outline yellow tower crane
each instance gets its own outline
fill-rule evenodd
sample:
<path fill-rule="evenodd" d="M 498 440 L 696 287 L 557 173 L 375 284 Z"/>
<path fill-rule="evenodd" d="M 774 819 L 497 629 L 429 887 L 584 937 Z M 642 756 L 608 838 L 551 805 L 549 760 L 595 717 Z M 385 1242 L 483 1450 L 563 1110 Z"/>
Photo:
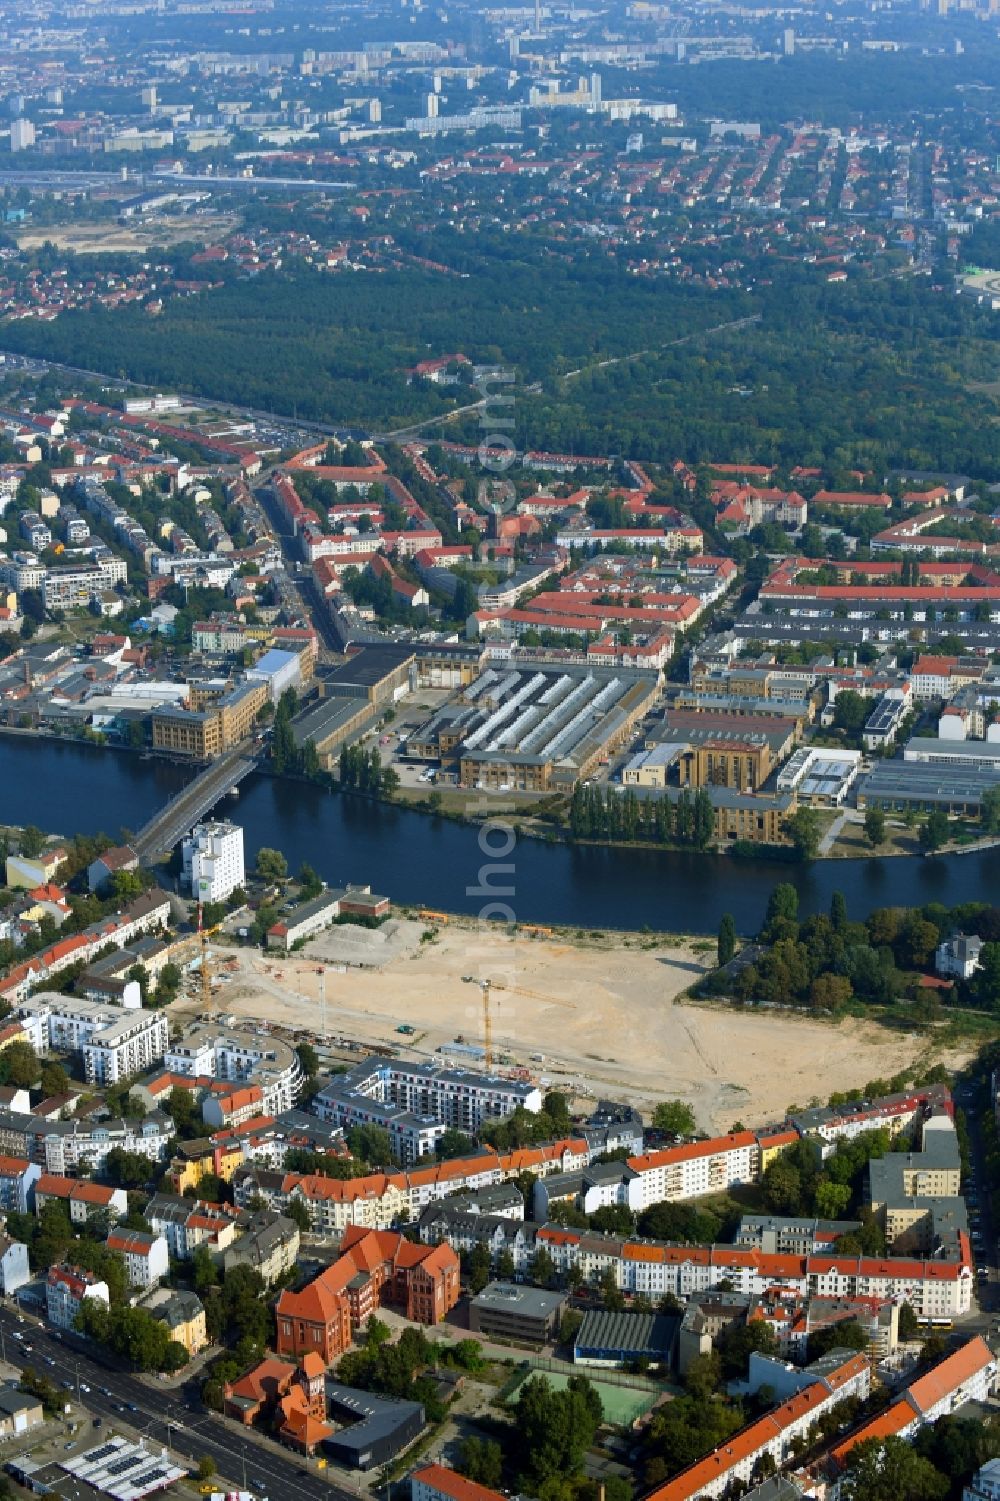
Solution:
<path fill-rule="evenodd" d="M 202 1020 L 206 1019 L 211 1008 L 211 978 L 208 957 L 208 938 L 219 930 L 222 924 L 216 924 L 208 929 L 204 928 L 202 903 L 199 899 L 197 928 L 200 946 L 200 983 L 202 1010 Z"/>
<path fill-rule="evenodd" d="M 574 1002 L 523 987 L 485 978 L 478 981 L 482 992 L 483 1010 L 484 1064 L 488 1072 L 493 1066 L 493 1044 L 491 998 L 492 990 L 505 991 L 527 997 L 548 1004 L 552 1004 L 568 1009 L 577 1009 Z"/>

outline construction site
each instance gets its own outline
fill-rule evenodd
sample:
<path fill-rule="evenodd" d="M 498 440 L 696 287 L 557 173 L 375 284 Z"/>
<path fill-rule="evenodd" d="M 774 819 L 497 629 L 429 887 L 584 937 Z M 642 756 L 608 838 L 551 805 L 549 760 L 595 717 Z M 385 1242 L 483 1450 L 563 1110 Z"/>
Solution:
<path fill-rule="evenodd" d="M 683 994 L 714 958 L 704 942 L 607 933 L 583 939 L 535 930 L 530 937 L 460 919 L 393 917 L 376 929 L 344 924 L 331 927 L 289 957 L 209 943 L 210 967 L 204 992 L 196 971 L 170 1013 L 174 1022 L 209 1013 L 316 1039 L 330 1060 L 353 1061 L 372 1050 L 411 1061 L 489 1071 L 563 1090 L 585 1108 L 598 1097 L 627 1097 L 645 1110 L 667 1096 L 687 1100 L 705 1131 L 726 1130 L 736 1119 L 758 1125 L 780 1118 L 792 1103 L 805 1107 L 811 1100 L 791 1098 L 792 1081 L 815 1077 L 816 1059 L 823 1057 L 822 1093 L 854 1087 L 877 1075 L 890 1075 L 928 1050 L 926 1038 L 893 1036 L 876 1025 L 848 1019 L 836 1025 L 786 1013 L 740 1011 L 683 1000 Z"/>

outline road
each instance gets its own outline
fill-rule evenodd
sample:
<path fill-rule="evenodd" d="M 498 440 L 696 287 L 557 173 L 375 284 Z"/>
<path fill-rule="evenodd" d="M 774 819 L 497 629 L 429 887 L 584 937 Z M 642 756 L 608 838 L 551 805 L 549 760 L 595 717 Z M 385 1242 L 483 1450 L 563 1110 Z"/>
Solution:
<path fill-rule="evenodd" d="M 564 383 L 580 375 L 607 368 L 651 354 L 659 353 L 667 349 L 681 346 L 716 333 L 746 328 L 761 321 L 763 314 L 755 314 L 741 319 L 728 321 L 705 329 L 699 330 L 652 348 L 646 348 L 616 357 L 611 357 L 579 367 L 564 373 L 561 378 Z"/>
<path fill-rule="evenodd" d="M 956 1106 L 965 1112 L 968 1129 L 971 1164 L 969 1179 L 963 1186 L 972 1226 L 982 1238 L 973 1245 L 973 1255 L 976 1266 L 986 1268 L 986 1278 L 977 1277 L 976 1295 L 980 1311 L 976 1324 L 977 1330 L 985 1335 L 992 1329 L 1000 1313 L 1000 1282 L 997 1277 L 1000 1264 L 999 1228 L 991 1209 L 991 1188 L 980 1124 L 980 1115 L 989 1105 L 989 1082 L 978 1075 L 970 1081 L 964 1079 L 956 1085 L 954 1093 Z"/>
<path fill-rule="evenodd" d="M 342 1475 L 329 1478 L 303 1457 L 293 1455 L 261 1437 L 245 1438 L 236 1426 L 203 1408 L 194 1382 L 177 1389 L 150 1384 L 127 1373 L 104 1365 L 87 1352 L 80 1337 L 55 1332 L 29 1318 L 22 1325 L 15 1311 L 0 1309 L 0 1332 L 7 1359 L 22 1366 L 29 1365 L 58 1384 L 70 1383 L 67 1396 L 74 1399 L 80 1382 L 80 1404 L 92 1416 L 100 1416 L 104 1424 L 124 1425 L 156 1443 L 164 1444 L 194 1467 L 203 1455 L 211 1456 L 222 1478 L 273 1498 L 299 1496 L 318 1501 L 358 1501 L 359 1492 L 344 1484 Z M 18 1360 L 15 1333 L 25 1335 L 33 1350 Z"/>

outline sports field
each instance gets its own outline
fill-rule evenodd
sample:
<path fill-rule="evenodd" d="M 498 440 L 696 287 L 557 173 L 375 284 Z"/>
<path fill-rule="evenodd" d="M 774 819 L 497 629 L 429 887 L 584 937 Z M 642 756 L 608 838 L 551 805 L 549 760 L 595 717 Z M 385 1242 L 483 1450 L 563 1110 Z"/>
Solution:
<path fill-rule="evenodd" d="M 627 1386 L 621 1386 L 595 1379 L 592 1370 L 581 1367 L 579 1374 L 587 1376 L 601 1398 L 605 1422 L 618 1426 L 630 1426 L 650 1410 L 655 1402 L 655 1393 Z M 533 1375 L 543 1375 L 555 1390 L 565 1390 L 569 1379 L 568 1375 L 541 1368 L 525 1370 L 505 1394 L 508 1405 L 514 1402 L 521 1387 Z"/>

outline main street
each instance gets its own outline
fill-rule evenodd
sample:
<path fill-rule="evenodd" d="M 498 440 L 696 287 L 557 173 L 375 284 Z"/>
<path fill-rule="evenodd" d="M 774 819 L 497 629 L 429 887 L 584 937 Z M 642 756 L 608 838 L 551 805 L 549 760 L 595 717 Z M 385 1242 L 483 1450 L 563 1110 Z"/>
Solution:
<path fill-rule="evenodd" d="M 128 1428 L 157 1446 L 166 1446 L 194 1469 L 205 1454 L 214 1461 L 219 1475 L 258 1494 L 273 1497 L 303 1496 L 318 1501 L 356 1501 L 360 1493 L 345 1483 L 345 1477 L 316 1469 L 315 1463 L 286 1452 L 262 1436 L 246 1437 L 236 1425 L 204 1409 L 195 1382 L 179 1389 L 140 1378 L 98 1360 L 79 1336 L 53 1331 L 4 1307 L 0 1312 L 0 1336 L 7 1361 L 23 1368 L 28 1365 L 66 1391 L 67 1400 L 76 1400 L 91 1417 L 101 1417 L 101 1428 L 93 1430 L 95 1444 L 109 1426 Z"/>

